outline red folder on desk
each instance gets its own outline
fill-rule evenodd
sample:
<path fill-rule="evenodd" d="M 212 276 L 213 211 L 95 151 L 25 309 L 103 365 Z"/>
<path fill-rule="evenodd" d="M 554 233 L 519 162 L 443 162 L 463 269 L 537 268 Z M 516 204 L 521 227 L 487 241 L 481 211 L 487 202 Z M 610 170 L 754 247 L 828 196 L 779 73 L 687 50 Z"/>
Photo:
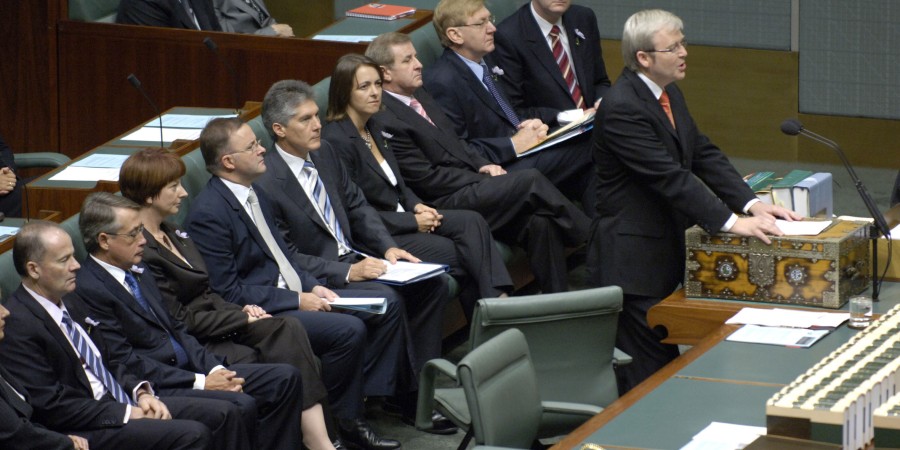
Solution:
<path fill-rule="evenodd" d="M 346 16 L 351 17 L 370 18 L 380 20 L 393 20 L 414 14 L 417 9 L 413 7 L 374 3 L 370 3 L 354 9 L 346 11 Z"/>

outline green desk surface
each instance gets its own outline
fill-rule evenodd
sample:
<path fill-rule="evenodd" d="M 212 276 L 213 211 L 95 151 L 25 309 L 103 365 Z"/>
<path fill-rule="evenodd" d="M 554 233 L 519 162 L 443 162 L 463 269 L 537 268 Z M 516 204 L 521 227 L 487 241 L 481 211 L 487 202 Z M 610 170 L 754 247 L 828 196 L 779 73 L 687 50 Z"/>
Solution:
<path fill-rule="evenodd" d="M 324 29 L 319 31 L 315 36 L 358 36 L 363 37 L 372 36 L 376 36 L 386 32 L 397 31 L 406 26 L 413 24 L 415 20 L 410 18 L 402 18 L 390 21 L 382 20 L 351 17 L 347 17 L 338 21 Z"/>
<path fill-rule="evenodd" d="M 585 441 L 602 445 L 655 449 L 678 449 L 691 440 L 693 436 L 714 421 L 765 427 L 765 401 L 780 389 L 768 386 L 746 385 L 672 378 L 599 430 L 588 437 Z"/>

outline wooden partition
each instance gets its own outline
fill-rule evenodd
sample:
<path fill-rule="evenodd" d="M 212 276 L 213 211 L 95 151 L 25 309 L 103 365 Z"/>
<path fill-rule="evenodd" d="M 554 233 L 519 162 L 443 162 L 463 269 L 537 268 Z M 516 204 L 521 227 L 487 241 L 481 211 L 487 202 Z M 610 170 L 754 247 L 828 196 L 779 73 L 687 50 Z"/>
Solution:
<path fill-rule="evenodd" d="M 155 112 L 125 78 L 131 73 L 135 73 L 161 111 L 173 106 L 235 107 L 247 100 L 261 100 L 272 83 L 281 79 L 293 78 L 315 83 L 330 74 L 337 59 L 346 53 L 364 51 L 364 44 L 277 38 L 250 35 L 67 21 L 59 23 L 59 85 L 60 137 L 63 152 L 71 156 L 76 156 L 143 121 Z M 210 37 L 218 44 L 219 53 L 235 68 L 236 80 L 231 77 L 227 69 L 203 43 L 204 37 Z M 236 99 L 233 86 L 236 81 L 239 91 Z"/>

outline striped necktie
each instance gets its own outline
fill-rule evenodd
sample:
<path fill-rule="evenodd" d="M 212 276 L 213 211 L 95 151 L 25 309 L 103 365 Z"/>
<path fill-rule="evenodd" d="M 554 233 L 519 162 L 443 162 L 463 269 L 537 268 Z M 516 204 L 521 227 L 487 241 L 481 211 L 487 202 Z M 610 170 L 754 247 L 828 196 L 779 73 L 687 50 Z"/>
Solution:
<path fill-rule="evenodd" d="M 324 219 L 326 224 L 336 239 L 339 245 L 344 247 L 338 253 L 343 254 L 351 250 L 346 240 L 339 222 L 338 222 L 334 213 L 330 199 L 318 174 L 316 167 L 313 162 L 306 160 L 304 163 L 303 171 L 307 171 L 312 188 L 314 202 L 319 212 Z"/>
<path fill-rule="evenodd" d="M 584 100 L 577 80 L 573 71 L 568 57 L 562 44 L 560 37 L 560 28 L 554 24 L 549 34 L 553 55 L 556 62 L 567 85 L 568 91 L 578 109 L 584 108 Z"/>
<path fill-rule="evenodd" d="M 134 403 L 114 377 L 104 366 L 99 356 L 92 350 L 79 330 L 75 327 L 71 318 L 67 311 L 63 311 L 63 317 L 62 321 L 72 342 L 87 366 L 116 400 L 121 403 L 134 405 Z"/>

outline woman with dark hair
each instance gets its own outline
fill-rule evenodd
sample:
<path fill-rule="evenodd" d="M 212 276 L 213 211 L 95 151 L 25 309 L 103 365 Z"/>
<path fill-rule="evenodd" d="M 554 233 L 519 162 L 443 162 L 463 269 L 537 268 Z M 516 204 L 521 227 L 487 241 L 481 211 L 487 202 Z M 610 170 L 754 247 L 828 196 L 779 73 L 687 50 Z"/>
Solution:
<path fill-rule="evenodd" d="M 389 135 L 369 118 L 381 109 L 382 73 L 378 65 L 368 57 L 356 54 L 348 54 L 339 59 L 332 75 L 329 92 L 327 122 L 323 129 L 323 137 L 330 142 L 340 156 L 353 181 L 362 189 L 369 204 L 378 210 L 388 230 L 399 245 L 424 261 L 447 264 L 451 269 L 450 273 L 462 284 L 461 302 L 467 318 L 471 318 L 474 303 L 480 298 L 504 296 L 512 290 L 512 281 L 492 238 L 489 226 L 478 213 L 466 210 L 437 210 L 427 205 L 408 188 L 402 179 L 397 161 L 389 146 Z"/>
<path fill-rule="evenodd" d="M 303 394 L 301 424 L 304 445 L 310 449 L 334 450 L 335 446 L 328 435 L 321 402 L 327 395 L 305 330 L 299 321 L 271 316 L 259 306 L 249 305 L 242 307 L 228 302 L 210 289 L 205 263 L 189 236 L 167 219 L 177 213 L 187 193 L 181 185 L 181 178 L 186 172 L 184 163 L 177 155 L 160 148 L 148 148 L 131 155 L 121 167 L 119 182 L 122 195 L 141 205 L 141 218 L 147 243 L 144 249 L 143 261 L 153 272 L 167 309 L 174 318 L 184 323 L 190 333 L 215 354 L 226 357 L 229 363 L 282 363 L 294 365 L 301 371 Z"/>

